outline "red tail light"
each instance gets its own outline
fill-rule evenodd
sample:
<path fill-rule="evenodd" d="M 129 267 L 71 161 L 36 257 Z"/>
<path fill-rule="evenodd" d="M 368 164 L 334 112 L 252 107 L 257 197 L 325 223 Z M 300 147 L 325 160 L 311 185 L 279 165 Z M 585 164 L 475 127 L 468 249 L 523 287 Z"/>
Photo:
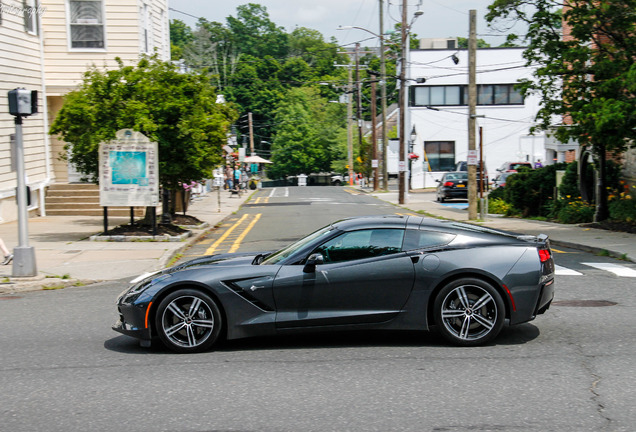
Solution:
<path fill-rule="evenodd" d="M 547 261 L 551 258 L 551 254 L 549 249 L 539 249 L 539 255 L 541 264 L 542 263 Z"/>
<path fill-rule="evenodd" d="M 450 181 L 446 181 L 448 182 L 445 182 L 443 186 L 446 187 L 450 187 L 454 186 L 454 183 Z"/>

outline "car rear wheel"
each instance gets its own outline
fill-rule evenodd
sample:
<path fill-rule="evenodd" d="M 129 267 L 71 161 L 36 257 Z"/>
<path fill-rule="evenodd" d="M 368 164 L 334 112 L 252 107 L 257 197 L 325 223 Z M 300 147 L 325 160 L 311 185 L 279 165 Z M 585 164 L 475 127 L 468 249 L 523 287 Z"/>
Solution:
<path fill-rule="evenodd" d="M 494 287 L 484 281 L 473 278 L 462 278 L 448 284 L 440 291 L 435 300 L 434 307 L 435 321 L 442 335 L 453 344 L 461 346 L 474 346 L 484 344 L 497 336 L 504 324 L 505 312 L 505 307 L 501 296 Z"/>
<path fill-rule="evenodd" d="M 212 347 L 219 337 L 222 326 L 222 319 L 220 311 L 214 300 L 203 292 L 192 289 L 181 289 L 170 294 L 162 300 L 157 309 L 156 318 L 156 326 L 159 338 L 171 350 L 178 353 L 190 353 L 204 351 Z"/>

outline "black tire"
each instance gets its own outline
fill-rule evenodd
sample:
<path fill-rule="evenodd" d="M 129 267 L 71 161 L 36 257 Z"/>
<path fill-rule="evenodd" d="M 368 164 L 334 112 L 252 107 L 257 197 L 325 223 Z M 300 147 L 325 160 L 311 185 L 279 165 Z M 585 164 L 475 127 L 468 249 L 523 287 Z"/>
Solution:
<path fill-rule="evenodd" d="M 502 297 L 492 285 L 476 278 L 461 278 L 448 284 L 440 291 L 435 299 L 434 308 L 434 318 L 440 332 L 450 342 L 459 346 L 475 346 L 484 344 L 496 337 L 503 327 L 505 318 L 505 307 Z"/>
<path fill-rule="evenodd" d="M 205 351 L 209 349 L 217 342 L 223 325 L 221 313 L 215 301 L 208 295 L 198 290 L 192 289 L 181 289 L 170 294 L 162 300 L 157 309 L 155 317 L 155 323 L 158 335 L 160 339 L 168 349 L 178 353 L 192 353 Z"/>

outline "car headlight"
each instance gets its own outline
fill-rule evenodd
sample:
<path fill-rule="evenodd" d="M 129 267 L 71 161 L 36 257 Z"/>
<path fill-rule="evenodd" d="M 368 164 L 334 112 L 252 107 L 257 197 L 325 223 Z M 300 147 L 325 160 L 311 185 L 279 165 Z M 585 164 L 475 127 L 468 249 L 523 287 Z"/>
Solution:
<path fill-rule="evenodd" d="M 131 303 L 135 301 L 144 291 L 153 285 L 159 282 L 171 277 L 171 274 L 165 274 L 153 277 L 156 273 L 151 275 L 136 283 L 120 294 L 117 302 L 126 303 Z"/>

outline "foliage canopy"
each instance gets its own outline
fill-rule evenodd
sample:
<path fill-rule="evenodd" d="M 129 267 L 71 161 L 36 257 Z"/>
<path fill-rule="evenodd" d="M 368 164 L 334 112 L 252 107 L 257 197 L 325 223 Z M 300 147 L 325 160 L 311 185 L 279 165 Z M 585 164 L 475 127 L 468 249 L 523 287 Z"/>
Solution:
<path fill-rule="evenodd" d="M 125 66 L 119 58 L 117 69 L 103 71 L 94 67 L 85 73 L 83 82 L 78 90 L 71 92 L 65 97 L 63 105 L 51 127 L 51 134 L 58 135 L 66 142 L 70 160 L 78 169 L 93 180 L 98 179 L 98 151 L 100 143 L 114 138 L 117 131 L 126 128 L 141 132 L 152 140 L 158 142 L 160 183 L 165 187 L 174 188 L 179 184 L 211 178 L 213 168 L 221 162 L 222 146 L 226 141 L 226 134 L 230 125 L 236 119 L 236 112 L 230 104 L 216 104 L 216 91 L 209 83 L 207 75 L 191 73 L 179 73 L 171 63 L 161 61 L 156 58 L 144 58 L 135 66 Z"/>

